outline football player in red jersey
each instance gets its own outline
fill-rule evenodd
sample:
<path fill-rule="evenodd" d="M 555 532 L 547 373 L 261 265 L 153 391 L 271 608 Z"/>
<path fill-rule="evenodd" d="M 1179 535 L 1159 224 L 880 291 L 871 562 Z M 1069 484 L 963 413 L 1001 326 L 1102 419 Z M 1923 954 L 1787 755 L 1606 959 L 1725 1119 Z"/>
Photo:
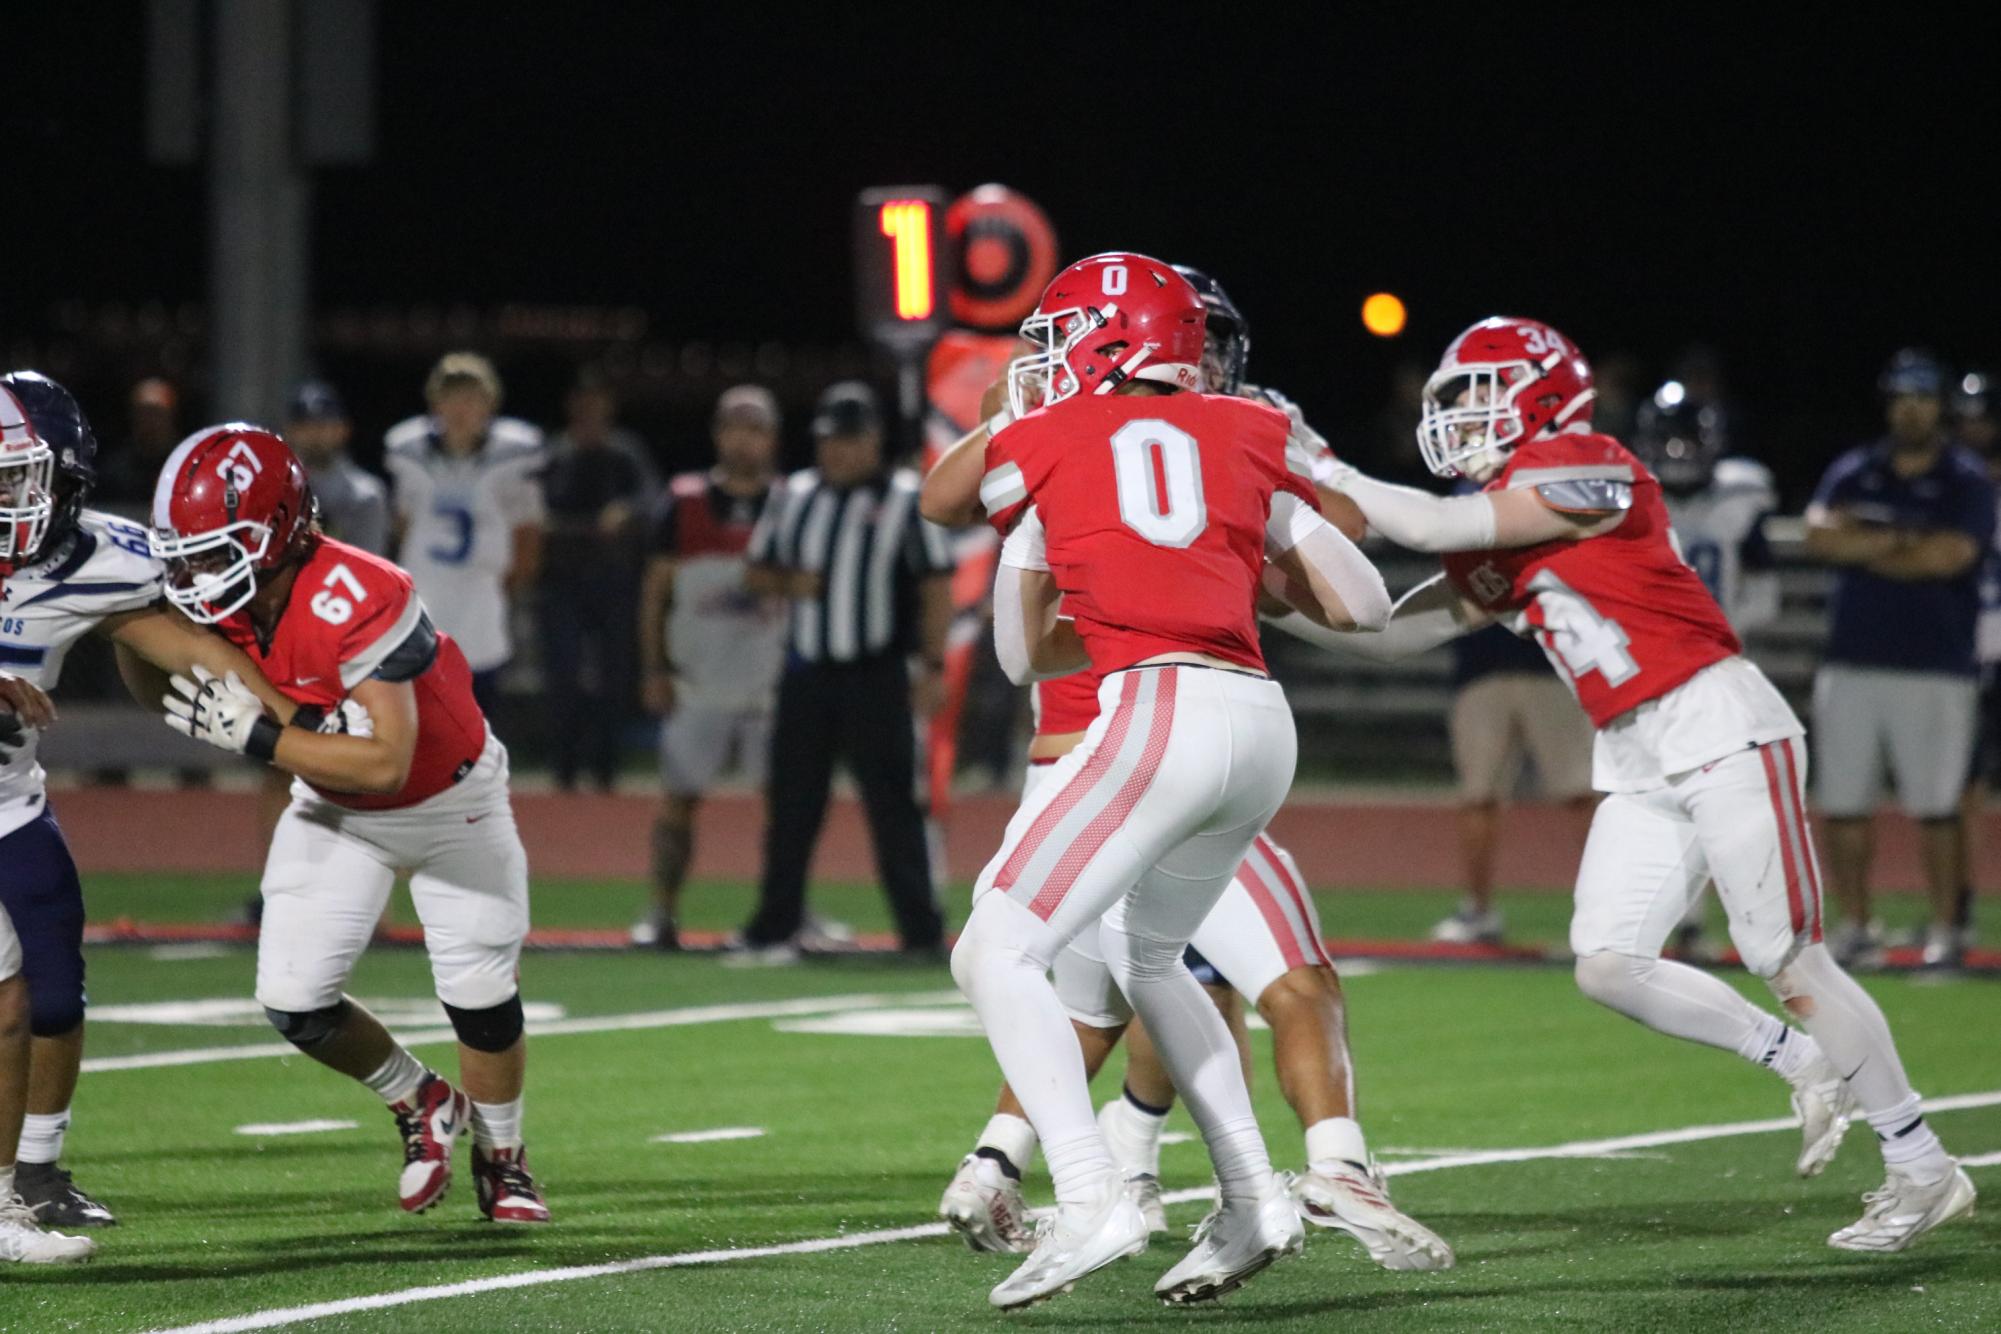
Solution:
<path fill-rule="evenodd" d="M 243 649 L 310 723 L 329 719 L 337 735 L 272 717 L 233 675 L 173 678 L 168 721 L 191 736 L 281 767 L 301 779 L 273 837 L 264 874 L 256 994 L 278 1032 L 312 1058 L 365 1084 L 391 1107 L 406 1145 L 399 1189 L 403 1209 L 420 1213 L 440 1201 L 449 1186 L 454 1139 L 472 1129 L 477 1203 L 496 1222 L 544 1222 L 550 1215 L 526 1166 L 521 1134 L 525 1049 L 517 964 L 528 922 L 526 860 L 509 806 L 507 754 L 474 702 L 467 660 L 452 639 L 436 631 L 406 572 L 382 558 L 321 535 L 303 468 L 281 439 L 260 428 L 236 422 L 195 432 L 170 455 L 158 479 L 152 510 L 154 555 L 167 563 L 169 600 Z M 462 1091 L 418 1061 L 342 989 L 374 930 L 397 874 L 408 871 L 437 991 L 458 1037 Z"/>
<path fill-rule="evenodd" d="M 1427 385 L 1418 441 L 1433 473 L 1480 482 L 1482 492 L 1447 498 L 1379 482 L 1345 466 L 1331 479 L 1391 541 L 1444 555 L 1444 574 L 1404 596 L 1384 633 L 1366 638 L 1324 634 L 1298 616 L 1287 627 L 1375 658 L 1419 652 L 1493 620 L 1538 641 L 1597 726 L 1594 783 L 1603 793 L 1580 866 L 1571 934 L 1578 984 L 1590 997 L 1659 1031 L 1732 1051 L 1787 1078 L 1804 1128 L 1799 1173 L 1811 1177 L 1832 1158 L 1856 1106 L 1877 1133 L 1888 1176 L 1861 1219 L 1829 1237 L 1836 1248 L 1893 1252 L 1973 1206 L 1974 1186 L 1925 1122 L 1880 1008 L 1834 961 L 1824 944 L 1819 876 L 1805 809 L 1805 730 L 1778 692 L 1746 657 L 1720 608 L 1674 544 L 1659 482 L 1617 441 L 1592 431 L 1590 365 L 1566 338 L 1542 322 L 1492 317 L 1455 338 Z M 1713 876 L 1738 952 L 1806 1032 L 1797 1032 L 1707 973 L 1660 957 L 1663 943 Z"/>
<path fill-rule="evenodd" d="M 1392 1269 L 1449 1268 L 1455 1257 L 1441 1237 L 1395 1208 L 1375 1171 L 1358 1121 L 1343 996 L 1336 970 L 1326 953 L 1313 900 L 1290 854 L 1262 835 L 1193 939 L 1190 966 L 1215 1000 L 1248 1063 L 1241 999 L 1248 996 L 1271 1028 L 1280 1083 L 1305 1132 L 1307 1168 L 1291 1184 L 1306 1220 L 1354 1234 L 1377 1263 Z M 1094 1077 L 1123 1035 L 1128 1037 L 1127 1069 L 1121 1094 L 1099 1110 L 1098 1124 L 1156 1235 L 1168 1231 L 1159 1180 L 1160 1133 L 1177 1093 L 1142 1025 L 1128 1029 L 1132 1013 L 1107 971 L 1094 928 L 1066 945 L 1053 970 L 1054 984 L 1077 1031 L 1088 1075 Z M 1003 1085 L 993 1114 L 941 1198 L 940 1213 L 976 1251 L 1028 1251 L 1034 1236 L 1020 1175 L 1034 1153 L 1035 1135 L 1011 1089 Z M 1176 265 L 1202 298 L 1207 312 L 1202 377 L 1204 389 L 1268 401 L 1293 419 L 1291 447 L 1318 468 L 1335 466 L 1331 454 L 1289 403 L 1243 383 L 1249 343 L 1248 323 L 1218 282 L 1199 271 Z M 1087 670 L 1033 684 L 1035 733 L 1022 795 L 1031 798 L 1059 759 L 1080 743 L 1099 710 L 1100 676 Z M 1047 572 L 1042 525 L 1032 509 L 1009 532 L 991 597 L 1019 625 L 1020 571 Z M 977 504 L 976 488 L 943 475 L 926 491 L 933 504 L 953 503 L 954 518 Z M 1340 512 L 1326 515 L 1351 538 L 1360 539 L 1364 525 L 1345 497 L 1326 492 Z"/>
<path fill-rule="evenodd" d="M 1104 677 L 1099 718 L 1012 820 L 1000 849 L 982 874 L 952 965 L 1039 1137 L 1055 1184 L 1059 1210 L 1025 1263 L 989 1295 L 993 1305 L 1011 1309 L 1050 1297 L 1093 1270 L 1146 1247 L 1148 1227 L 1095 1123 L 1075 1033 L 1047 974 L 1065 944 L 1095 923 L 1110 970 L 1151 1033 L 1208 1143 L 1223 1199 L 1192 1251 L 1155 1286 L 1173 1304 L 1218 1297 L 1301 1244 L 1299 1216 L 1266 1157 L 1228 1029 L 1181 958 L 1186 947 L 1289 787 L 1297 742 L 1282 691 L 1265 674 L 1253 609 L 1267 555 L 1285 574 L 1297 605 L 1329 626 L 1378 624 L 1388 610 L 1379 575 L 1318 512 L 1310 483 L 1288 466 L 1286 416 L 1268 406 L 1198 393 L 1205 310 L 1195 290 L 1166 264 L 1116 252 L 1077 262 L 1056 277 L 1022 331 L 1038 348 L 1009 367 L 1014 421 L 991 439 L 983 497 L 1004 523 L 1032 503 L 1043 521 L 1050 574 L 1023 579 L 1025 600 L 1011 653 L 1038 674 L 1059 675 L 1088 665 Z"/>

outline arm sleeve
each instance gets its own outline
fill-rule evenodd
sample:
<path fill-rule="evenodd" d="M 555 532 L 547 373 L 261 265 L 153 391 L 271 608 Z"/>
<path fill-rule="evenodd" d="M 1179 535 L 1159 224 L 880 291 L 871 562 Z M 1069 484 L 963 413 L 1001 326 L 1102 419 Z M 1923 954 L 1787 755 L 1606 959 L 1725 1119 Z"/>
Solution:
<path fill-rule="evenodd" d="M 1854 473 L 1849 457 L 1844 455 L 1828 467 L 1817 485 L 1811 503 L 1816 506 L 1830 507 L 1840 504 L 1846 499 L 1847 485 Z"/>
<path fill-rule="evenodd" d="M 1977 483 L 1960 487 L 1954 527 L 1974 538 L 1983 552 L 1993 548 L 1997 521 L 1996 496 L 1994 488 L 1982 478 Z"/>
<path fill-rule="evenodd" d="M 1359 629 L 1378 630 L 1391 618 L 1391 601 L 1380 572 L 1358 548 L 1311 507 L 1289 493 L 1277 493 L 1273 499 L 1273 513 L 1267 525 L 1266 548 L 1269 556 L 1294 552 L 1334 590 Z"/>
<path fill-rule="evenodd" d="M 1002 562 L 996 568 L 992 597 L 994 612 L 994 631 L 996 655 L 1008 679 L 1018 686 L 1070 673 L 1037 673 L 1031 664 L 1030 649 L 1026 638 L 1025 611 L 1021 583 L 1024 575 L 1031 567 L 1012 566 Z"/>
<path fill-rule="evenodd" d="M 1442 498 L 1413 488 L 1382 482 L 1364 475 L 1351 466 L 1342 466 L 1328 485 L 1349 497 L 1362 511 L 1372 530 L 1411 550 L 1435 553 L 1491 549 L 1495 540 L 1495 516 L 1490 498 L 1483 493 Z"/>
<path fill-rule="evenodd" d="M 1049 569 L 1046 552 L 1046 535 L 1037 509 L 1031 505 L 1024 512 L 1003 544 L 1000 561 L 1003 566 L 1026 570 L 1045 571 Z"/>
<path fill-rule="evenodd" d="M 1375 661 L 1393 662 L 1437 648 L 1475 627 L 1463 619 L 1459 596 L 1442 573 L 1411 590 L 1395 604 L 1383 629 L 1375 633 L 1331 631 L 1295 611 L 1270 622 L 1277 628 L 1316 646 Z"/>

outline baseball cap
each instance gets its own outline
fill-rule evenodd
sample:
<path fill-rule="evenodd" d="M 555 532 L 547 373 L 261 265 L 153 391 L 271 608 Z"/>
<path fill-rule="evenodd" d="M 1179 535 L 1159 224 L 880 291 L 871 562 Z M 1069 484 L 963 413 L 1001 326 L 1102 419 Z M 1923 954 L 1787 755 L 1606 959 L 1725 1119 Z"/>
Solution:
<path fill-rule="evenodd" d="M 1946 378 L 1944 368 L 1935 356 L 1925 349 L 1904 348 L 1894 354 L 1879 377 L 1879 390 L 1886 396 L 1911 396 L 1940 397 L 1944 391 Z"/>
<path fill-rule="evenodd" d="M 743 384 L 728 389 L 718 398 L 715 410 L 715 419 L 718 424 L 730 421 L 737 421 L 774 431 L 778 429 L 780 420 L 779 409 L 774 395 L 761 385 Z"/>
<path fill-rule="evenodd" d="M 882 426 L 881 412 L 875 393 L 867 384 L 859 381 L 843 381 L 830 386 L 819 398 L 813 421 L 813 432 L 816 437 L 848 436 L 879 432 Z"/>
<path fill-rule="evenodd" d="M 307 380 L 295 389 L 289 404 L 288 419 L 294 421 L 343 421 L 347 419 L 345 405 L 339 393 L 330 383 L 320 380 Z"/>

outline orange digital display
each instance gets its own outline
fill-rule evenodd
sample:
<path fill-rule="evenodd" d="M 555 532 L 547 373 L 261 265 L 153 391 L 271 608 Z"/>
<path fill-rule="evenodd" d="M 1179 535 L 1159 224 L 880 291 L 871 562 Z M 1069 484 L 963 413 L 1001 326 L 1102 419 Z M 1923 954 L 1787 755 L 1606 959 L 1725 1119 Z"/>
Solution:
<path fill-rule="evenodd" d="M 893 263 L 891 267 L 895 313 L 900 320 L 919 321 L 931 319 L 935 306 L 931 244 L 931 205 L 924 200 L 888 200 L 879 206 L 879 224 L 882 235 L 890 239 L 893 246 Z"/>

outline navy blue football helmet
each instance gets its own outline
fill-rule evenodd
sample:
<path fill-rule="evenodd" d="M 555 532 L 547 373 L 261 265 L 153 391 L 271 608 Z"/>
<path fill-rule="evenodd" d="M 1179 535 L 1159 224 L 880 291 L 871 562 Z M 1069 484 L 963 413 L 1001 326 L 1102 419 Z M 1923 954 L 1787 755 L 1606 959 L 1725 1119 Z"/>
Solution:
<path fill-rule="evenodd" d="M 5 388 L 19 404 L 35 434 L 48 446 L 54 457 L 54 504 L 51 519 L 35 550 L 22 553 L 16 565 L 29 565 L 74 530 L 79 514 L 97 478 L 97 439 L 78 402 L 62 385 L 37 371 L 19 370 L 0 376 L 0 388 Z"/>
<path fill-rule="evenodd" d="M 1245 376 L 1250 346 L 1250 335 L 1247 320 L 1219 283 L 1206 273 L 1188 266 L 1174 264 L 1175 271 L 1187 280 L 1201 298 L 1206 309 L 1205 333 L 1207 341 L 1204 357 L 1205 372 L 1214 372 L 1205 388 L 1207 392 L 1235 395 L 1240 391 Z"/>
<path fill-rule="evenodd" d="M 1679 381 L 1669 380 L 1638 408 L 1632 448 L 1668 491 L 1680 494 L 1697 493 L 1710 482 L 1719 461 L 1728 453 L 1728 431 L 1724 412 L 1718 404 L 1694 398 Z"/>

